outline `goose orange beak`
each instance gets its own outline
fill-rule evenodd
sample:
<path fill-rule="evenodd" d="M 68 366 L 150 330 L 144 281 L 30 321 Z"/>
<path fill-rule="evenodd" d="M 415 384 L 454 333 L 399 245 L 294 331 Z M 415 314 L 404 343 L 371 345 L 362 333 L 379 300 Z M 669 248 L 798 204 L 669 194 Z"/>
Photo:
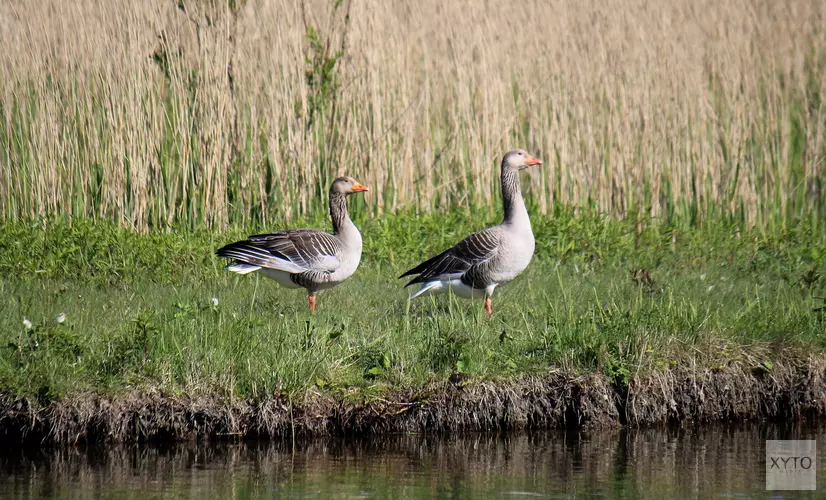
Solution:
<path fill-rule="evenodd" d="M 352 192 L 356 193 L 357 192 L 364 192 L 369 190 L 368 187 L 367 187 L 360 183 L 355 183 L 352 187 Z"/>
<path fill-rule="evenodd" d="M 542 165 L 543 163 L 541 160 L 533 156 L 529 155 L 528 154 L 525 163 L 528 166 Z"/>

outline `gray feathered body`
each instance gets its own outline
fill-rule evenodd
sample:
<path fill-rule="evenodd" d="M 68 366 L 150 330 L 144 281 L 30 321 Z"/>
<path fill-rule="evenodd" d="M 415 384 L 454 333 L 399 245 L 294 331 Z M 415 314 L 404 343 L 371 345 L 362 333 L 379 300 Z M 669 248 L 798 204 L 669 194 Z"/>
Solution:
<path fill-rule="evenodd" d="M 361 234 L 349 218 L 344 195 L 330 192 L 331 215 L 334 229 L 333 234 L 318 230 L 310 229 L 285 230 L 270 234 L 253 235 L 246 240 L 224 246 L 215 253 L 220 256 L 235 260 L 226 269 L 243 274 L 259 272 L 288 288 L 305 288 L 312 294 L 320 290 L 333 287 L 350 277 L 358 268 L 362 251 L 362 241 Z"/>
<path fill-rule="evenodd" d="M 450 291 L 461 297 L 480 298 L 491 295 L 496 286 L 515 279 L 530 264 L 535 248 L 535 242 L 528 214 L 522 197 L 517 170 L 503 167 L 501 182 L 505 215 L 503 223 L 472 234 L 447 250 L 404 273 L 401 277 L 416 275 L 406 286 L 421 284 L 420 288 L 410 298 Z"/>

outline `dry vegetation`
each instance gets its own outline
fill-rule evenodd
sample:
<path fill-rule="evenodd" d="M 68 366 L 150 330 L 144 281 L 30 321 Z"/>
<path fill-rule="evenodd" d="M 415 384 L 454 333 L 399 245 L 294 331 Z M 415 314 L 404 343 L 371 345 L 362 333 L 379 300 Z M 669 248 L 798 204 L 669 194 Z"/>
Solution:
<path fill-rule="evenodd" d="M 65 444 L 101 440 L 121 442 L 166 439 L 184 440 L 194 438 L 320 436 L 513 431 L 525 429 L 607 427 L 629 424 L 639 426 L 765 419 L 797 420 L 822 417 L 826 411 L 822 355 L 804 362 L 797 355 L 776 364 L 771 373 L 736 364 L 718 370 L 688 366 L 665 372 L 656 372 L 627 387 L 619 388 L 601 374 L 587 376 L 553 371 L 540 375 L 528 375 L 509 380 L 481 381 L 456 385 L 445 382 L 428 384 L 415 390 L 394 391 L 382 398 L 334 397 L 312 390 L 297 400 L 277 395 L 258 400 L 185 395 L 172 396 L 155 391 L 131 391 L 114 400 L 91 394 L 80 394 L 43 406 L 34 399 L 0 398 L 0 440 L 11 442 L 26 440 Z"/>
<path fill-rule="evenodd" d="M 496 196 L 497 157 L 511 145 L 525 146 L 547 160 L 545 170 L 532 172 L 530 190 L 541 212 L 560 202 L 624 215 L 641 210 L 649 215 L 689 217 L 693 223 L 718 214 L 761 226 L 800 217 L 823 217 L 826 96 L 826 3 L 819 0 L 642 2 L 631 0 L 488 2 L 401 1 L 397 2 L 249 0 L 146 0 L 28 0 L 0 4 L 0 163 L 0 219 L 63 214 L 106 217 L 140 229 L 177 223 L 218 226 L 293 217 L 321 209 L 320 194 L 334 175 L 347 171 L 372 187 L 368 205 L 376 212 L 411 207 L 483 206 Z"/>

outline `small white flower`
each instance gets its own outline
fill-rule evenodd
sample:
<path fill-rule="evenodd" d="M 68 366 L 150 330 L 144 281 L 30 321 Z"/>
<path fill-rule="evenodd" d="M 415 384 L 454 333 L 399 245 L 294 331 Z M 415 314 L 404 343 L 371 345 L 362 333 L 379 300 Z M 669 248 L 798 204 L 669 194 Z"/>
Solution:
<path fill-rule="evenodd" d="M 33 324 L 28 318 L 24 318 L 23 323 L 24 327 L 27 329 L 31 329 L 33 328 Z"/>
<path fill-rule="evenodd" d="M 61 324 L 65 322 L 66 320 L 66 314 L 62 312 L 57 316 L 56 320 L 58 324 L 59 323 Z"/>
<path fill-rule="evenodd" d="M 699 276 L 701 280 L 701 281 L 705 281 L 706 277 L 706 274 L 704 273 Z"/>
<path fill-rule="evenodd" d="M 219 299 L 216 297 L 212 297 L 211 301 L 213 306 L 218 306 L 219 302 Z"/>

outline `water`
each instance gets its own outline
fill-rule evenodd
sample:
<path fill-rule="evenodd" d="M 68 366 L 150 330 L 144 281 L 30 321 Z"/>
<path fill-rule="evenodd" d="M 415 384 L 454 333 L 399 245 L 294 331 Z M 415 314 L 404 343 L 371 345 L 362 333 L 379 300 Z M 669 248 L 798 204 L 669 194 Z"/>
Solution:
<path fill-rule="evenodd" d="M 287 442 L 253 442 L 159 445 L 0 449 L 0 497 L 23 498 L 137 498 L 176 497 L 221 499 L 270 498 L 597 498 L 819 498 L 826 494 L 826 460 L 826 423 L 816 426 L 751 424 L 736 426 L 698 426 L 693 428 L 601 431 L 521 433 L 501 436 L 475 435 L 440 437 L 421 435 L 398 435 L 374 439 L 346 439 L 302 441 L 293 447 Z M 818 492 L 765 492 L 765 443 L 766 439 L 818 439 Z"/>

